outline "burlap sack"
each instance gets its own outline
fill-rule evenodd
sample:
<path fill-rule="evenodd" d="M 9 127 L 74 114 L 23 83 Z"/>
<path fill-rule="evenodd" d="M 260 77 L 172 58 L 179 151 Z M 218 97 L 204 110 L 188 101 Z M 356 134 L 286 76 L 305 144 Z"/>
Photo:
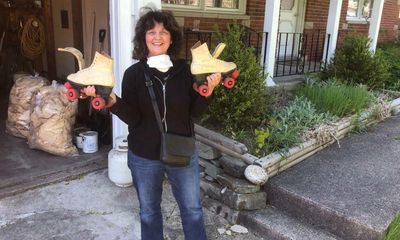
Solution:
<path fill-rule="evenodd" d="M 18 137 L 25 138 L 29 135 L 30 113 L 30 107 L 32 98 L 39 88 L 49 84 L 48 80 L 42 77 L 38 76 L 37 77 L 28 75 L 19 75 L 19 77 L 14 79 L 15 82 L 10 92 L 9 99 L 8 114 L 6 122 L 6 132 L 12 135 Z"/>
<path fill-rule="evenodd" d="M 53 81 L 52 85 L 40 88 L 36 95 L 32 100 L 32 109 L 31 116 L 30 133 L 28 137 L 28 143 L 31 148 L 39 149 L 55 155 L 64 156 L 71 156 L 78 155 L 78 151 L 72 142 L 72 130 L 77 112 L 78 108 L 78 101 L 70 102 L 66 97 L 66 90 L 64 86 Z"/>

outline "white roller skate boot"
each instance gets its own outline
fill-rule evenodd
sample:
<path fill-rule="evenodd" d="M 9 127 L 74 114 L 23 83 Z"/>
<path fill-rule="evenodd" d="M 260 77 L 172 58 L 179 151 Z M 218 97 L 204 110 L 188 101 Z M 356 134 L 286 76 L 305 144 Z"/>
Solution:
<path fill-rule="evenodd" d="M 91 65 L 87 68 L 81 70 L 75 73 L 68 75 L 65 85 L 67 89 L 67 95 L 68 99 L 72 101 L 82 96 L 80 89 L 93 85 L 95 88 L 97 97 L 93 98 L 91 102 L 92 106 L 97 110 L 104 108 L 109 97 L 115 84 L 115 78 L 113 72 L 113 61 L 110 57 L 100 53 L 96 51 L 94 59 Z"/>
<path fill-rule="evenodd" d="M 223 43 L 218 44 L 211 56 L 208 47 L 206 43 L 201 44 L 199 40 L 191 49 L 192 57 L 191 69 L 191 73 L 196 76 L 196 82 L 193 86 L 195 90 L 199 92 L 203 96 L 207 96 L 209 91 L 206 79 L 206 75 L 220 72 L 223 78 L 225 78 L 222 84 L 228 89 L 233 87 L 235 83 L 235 79 L 238 77 L 239 73 L 236 69 L 237 67 L 235 63 L 231 62 L 226 62 L 219 59 L 218 58 L 224 49 L 226 45 Z"/>

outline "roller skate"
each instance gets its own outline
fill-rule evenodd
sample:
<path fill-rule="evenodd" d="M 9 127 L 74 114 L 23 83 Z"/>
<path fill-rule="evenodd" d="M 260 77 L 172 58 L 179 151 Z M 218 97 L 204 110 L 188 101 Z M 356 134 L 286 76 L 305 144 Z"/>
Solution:
<path fill-rule="evenodd" d="M 206 43 L 201 44 L 199 40 L 191 49 L 192 57 L 191 69 L 191 73 L 196 76 L 196 81 L 193 85 L 193 88 L 201 95 L 206 97 L 209 93 L 209 89 L 207 83 L 206 76 L 210 74 L 220 72 L 224 80 L 220 82 L 225 88 L 230 89 L 235 85 L 235 79 L 239 76 L 239 72 L 236 69 L 237 67 L 235 63 L 231 62 L 226 62 L 218 59 L 226 45 L 223 43 L 218 44 L 211 56 L 208 47 Z"/>
<path fill-rule="evenodd" d="M 96 93 L 97 96 L 92 99 L 91 102 L 92 107 L 97 110 L 107 107 L 110 99 L 110 95 L 115 84 L 115 80 L 112 67 L 113 61 L 110 57 L 96 52 L 94 59 L 92 63 L 88 68 L 82 69 L 76 73 L 71 74 L 67 76 L 67 81 L 64 85 L 67 90 L 66 95 L 69 101 L 73 101 L 79 98 L 85 98 L 87 97 L 81 90 L 86 87 L 91 85 L 95 87 Z"/>

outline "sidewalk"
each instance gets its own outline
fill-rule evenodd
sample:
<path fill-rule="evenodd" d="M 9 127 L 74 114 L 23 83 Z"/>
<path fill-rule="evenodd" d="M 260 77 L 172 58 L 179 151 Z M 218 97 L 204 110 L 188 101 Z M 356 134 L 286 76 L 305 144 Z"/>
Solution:
<path fill-rule="evenodd" d="M 101 170 L 83 176 L 78 179 L 62 182 L 44 187 L 35 189 L 10 197 L 0 199 L 0 240 L 42 240 L 46 239 L 59 240 L 111 240 L 115 239 L 124 240 L 140 240 L 139 204 L 133 187 L 121 188 L 114 185 L 107 177 L 107 170 Z M 162 205 L 164 220 L 164 232 L 166 239 L 184 239 L 179 216 L 179 210 L 173 197 L 169 184 L 165 181 Z M 257 240 L 262 239 L 250 233 L 244 234 L 234 233 L 230 236 L 226 234 L 218 234 L 217 228 L 229 229 L 230 225 L 226 220 L 204 209 L 206 228 L 209 240 L 229 240 L 227 239 L 238 240 L 242 239 L 251 240 Z"/>

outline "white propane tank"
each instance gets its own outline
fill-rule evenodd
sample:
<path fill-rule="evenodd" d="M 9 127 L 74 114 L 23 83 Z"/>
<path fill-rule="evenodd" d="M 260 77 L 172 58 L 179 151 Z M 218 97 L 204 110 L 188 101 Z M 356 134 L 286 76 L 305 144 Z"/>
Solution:
<path fill-rule="evenodd" d="M 108 158 L 108 176 L 110 180 L 120 187 L 128 187 L 132 185 L 132 179 L 131 172 L 127 164 L 128 146 L 127 136 L 116 137 L 116 148 L 109 151 Z"/>

